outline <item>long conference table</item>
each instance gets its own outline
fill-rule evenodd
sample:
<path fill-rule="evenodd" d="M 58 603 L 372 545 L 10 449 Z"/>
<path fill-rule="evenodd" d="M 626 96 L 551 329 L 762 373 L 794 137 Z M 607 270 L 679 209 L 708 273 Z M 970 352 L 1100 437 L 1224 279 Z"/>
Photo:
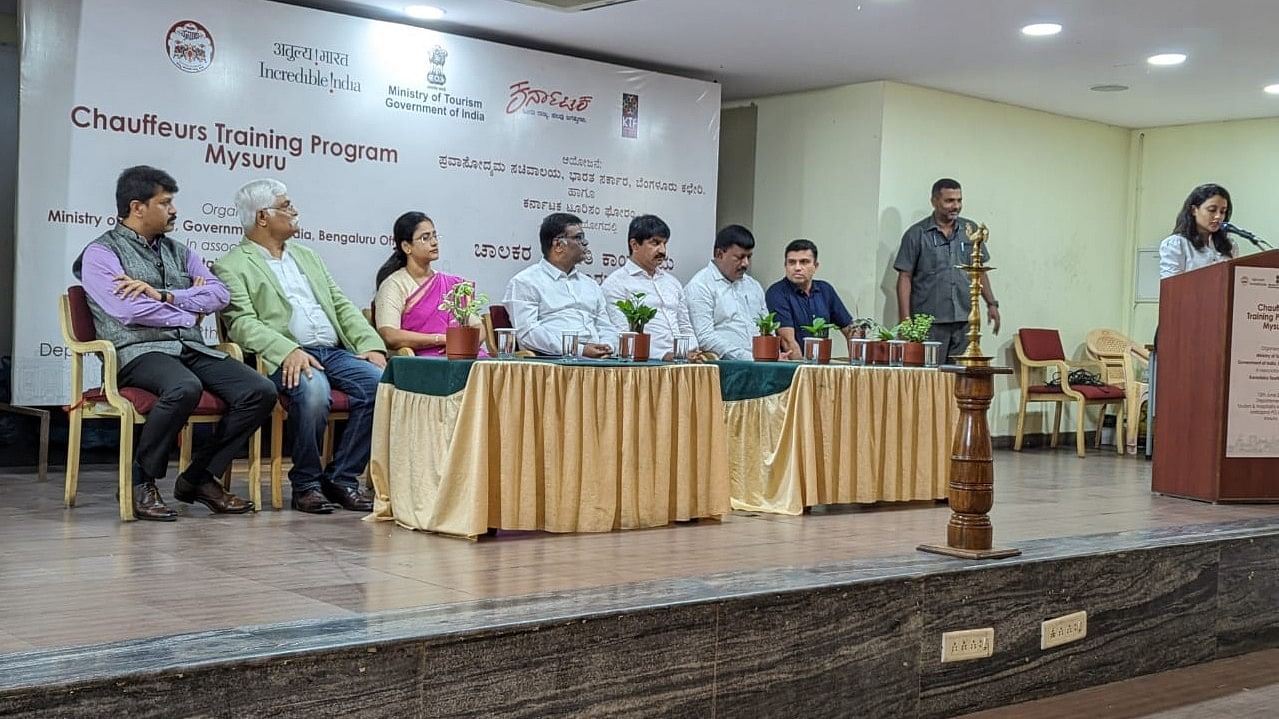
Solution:
<path fill-rule="evenodd" d="M 397 356 L 390 361 L 379 388 L 374 417 L 370 471 L 375 490 L 374 519 L 392 520 L 408 528 L 473 538 L 492 529 L 595 532 L 662 526 L 678 521 L 721 517 L 731 510 L 795 515 L 812 505 L 944 499 L 951 444 L 959 414 L 953 398 L 954 376 L 931 369 L 722 361 L 704 364 L 545 359 L 455 361 Z"/>

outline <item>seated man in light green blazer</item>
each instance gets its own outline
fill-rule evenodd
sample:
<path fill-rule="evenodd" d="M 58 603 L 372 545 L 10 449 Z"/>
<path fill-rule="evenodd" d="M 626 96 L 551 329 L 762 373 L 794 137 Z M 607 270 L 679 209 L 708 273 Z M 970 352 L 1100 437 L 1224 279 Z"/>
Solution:
<path fill-rule="evenodd" d="M 370 512 L 373 501 L 360 489 L 358 480 L 369 460 L 374 399 L 386 360 L 386 346 L 358 308 L 344 295 L 319 257 L 310 248 L 287 241 L 297 233 L 299 213 L 288 197 L 284 183 L 263 178 L 244 185 L 236 194 L 235 205 L 247 237 L 215 263 L 213 270 L 230 290 L 230 301 L 222 315 L 231 340 L 263 359 L 274 383 L 287 400 L 289 430 L 292 435 L 290 479 L 293 509 L 311 513 L 331 513 L 336 505 L 352 511 Z M 321 447 L 331 405 L 331 389 L 337 389 L 349 396 L 349 419 L 329 466 L 322 466 Z"/>

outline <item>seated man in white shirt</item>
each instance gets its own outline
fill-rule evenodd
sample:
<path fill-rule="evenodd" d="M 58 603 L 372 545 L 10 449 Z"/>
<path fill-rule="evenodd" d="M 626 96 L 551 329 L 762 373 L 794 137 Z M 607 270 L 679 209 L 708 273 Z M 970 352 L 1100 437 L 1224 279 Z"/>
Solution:
<path fill-rule="evenodd" d="M 590 359 L 610 356 L 616 333 L 609 323 L 604 295 L 593 278 L 577 271 L 576 266 L 585 259 L 588 242 L 578 217 L 565 213 L 552 213 L 543 220 L 538 234 L 544 259 L 515 275 L 508 285 L 503 301 L 509 311 L 517 340 L 522 347 L 543 355 L 561 355 L 563 333 L 572 332 L 578 335 L 577 353 Z"/>
<path fill-rule="evenodd" d="M 684 288 L 691 322 L 699 346 L 705 351 L 714 353 L 722 359 L 752 360 L 752 339 L 758 334 L 756 320 L 767 312 L 763 287 L 747 273 L 755 244 L 751 231 L 740 225 L 730 225 L 717 232 L 712 261 L 695 275 Z"/>
<path fill-rule="evenodd" d="M 629 225 L 627 241 L 629 256 L 625 264 L 611 273 L 600 286 L 606 300 L 610 321 L 618 333 L 629 331 L 629 324 L 616 304 L 619 300 L 627 300 L 638 294 L 643 294 L 642 303 L 654 308 L 658 313 L 645 325 L 644 332 L 650 336 L 650 356 L 670 361 L 673 356 L 675 336 L 694 336 L 683 289 L 678 279 L 660 267 L 667 257 L 666 250 L 670 235 L 670 227 L 656 215 L 641 215 L 633 219 Z M 697 360 L 701 357 L 694 340 L 689 348 L 690 359 Z"/>

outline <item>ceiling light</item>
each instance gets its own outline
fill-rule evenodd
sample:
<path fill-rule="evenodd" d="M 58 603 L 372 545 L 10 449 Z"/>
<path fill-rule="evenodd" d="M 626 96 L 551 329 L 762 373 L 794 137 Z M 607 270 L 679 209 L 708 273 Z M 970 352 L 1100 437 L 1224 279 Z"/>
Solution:
<path fill-rule="evenodd" d="M 444 10 L 435 6 L 425 5 L 412 5 L 404 8 L 404 13 L 411 18 L 422 20 L 437 20 L 442 18 L 445 14 Z"/>
<path fill-rule="evenodd" d="M 1039 23 L 1028 25 L 1022 28 L 1021 32 L 1025 35 L 1030 36 L 1050 36 L 1058 34 L 1062 31 L 1062 25 L 1054 23 Z"/>
<path fill-rule="evenodd" d="M 1146 60 L 1149 64 L 1157 66 L 1169 66 L 1178 65 L 1184 62 L 1187 58 L 1186 54 L 1178 53 L 1165 53 L 1151 56 Z"/>
<path fill-rule="evenodd" d="M 1098 84 L 1088 88 L 1092 91 L 1097 92 L 1122 92 L 1130 89 L 1128 86 L 1119 84 Z"/>
<path fill-rule="evenodd" d="M 1274 95 L 1279 95 L 1279 84 L 1274 84 L 1266 86 L 1264 89 L 1263 87 L 1264 92 Z"/>

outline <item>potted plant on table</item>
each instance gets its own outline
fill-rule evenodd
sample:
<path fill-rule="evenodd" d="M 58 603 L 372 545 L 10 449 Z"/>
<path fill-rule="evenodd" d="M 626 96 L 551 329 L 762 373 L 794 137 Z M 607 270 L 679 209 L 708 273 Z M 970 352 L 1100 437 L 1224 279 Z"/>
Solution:
<path fill-rule="evenodd" d="M 754 361 L 763 362 L 773 362 L 778 361 L 780 354 L 780 339 L 775 335 L 780 326 L 780 321 L 777 320 L 775 312 L 768 312 L 760 315 L 755 321 L 760 334 L 752 339 L 752 353 Z"/>
<path fill-rule="evenodd" d="M 934 318 L 931 314 L 917 314 L 899 323 L 896 329 L 897 338 L 905 341 L 903 364 L 911 366 L 923 366 L 925 357 L 923 342 L 927 340 Z"/>
<path fill-rule="evenodd" d="M 644 304 L 643 300 L 645 293 L 636 292 L 629 298 L 616 301 L 615 305 L 625 317 L 630 331 L 635 333 L 634 344 L 632 356 L 633 360 L 638 362 L 647 361 L 650 356 L 650 336 L 644 332 L 646 324 L 654 318 L 657 312 L 656 308 Z"/>
<path fill-rule="evenodd" d="M 477 293 L 473 282 L 460 282 L 452 287 L 445 295 L 438 310 L 448 313 L 456 326 L 447 326 L 445 334 L 445 354 L 448 359 L 474 359 L 478 356 L 480 344 L 480 328 L 472 323 L 489 299 L 485 293 Z"/>
<path fill-rule="evenodd" d="M 896 328 L 889 328 L 882 325 L 877 325 L 869 335 L 876 341 L 869 343 L 867 363 L 877 365 L 887 365 L 889 361 L 889 350 L 888 341 L 896 338 Z"/>
<path fill-rule="evenodd" d="M 836 325 L 821 317 L 814 317 L 811 324 L 800 326 L 812 336 L 819 339 L 818 356 L 816 360 L 818 364 L 829 364 L 831 358 L 832 342 L 828 335 L 830 330 Z M 803 348 L 801 343 L 801 352 Z"/>

